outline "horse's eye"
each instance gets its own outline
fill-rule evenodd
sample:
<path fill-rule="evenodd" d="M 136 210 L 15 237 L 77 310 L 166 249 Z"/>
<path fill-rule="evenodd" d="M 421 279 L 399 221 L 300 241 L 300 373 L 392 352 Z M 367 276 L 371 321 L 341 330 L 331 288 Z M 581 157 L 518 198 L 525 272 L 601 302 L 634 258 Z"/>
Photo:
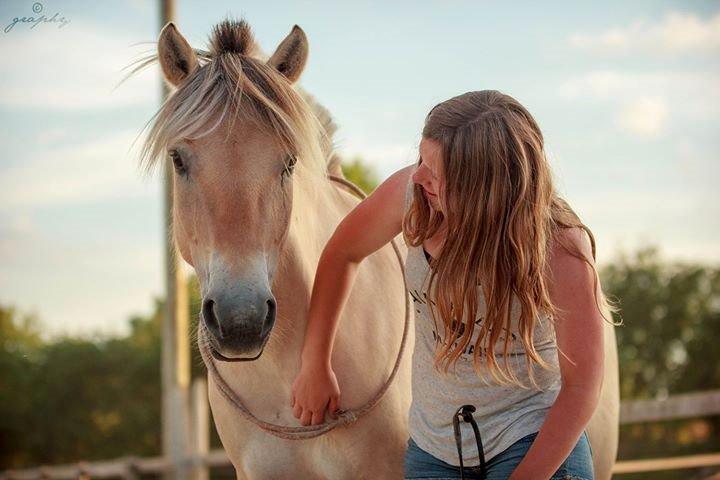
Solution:
<path fill-rule="evenodd" d="M 297 160 L 294 156 L 290 155 L 288 155 L 285 160 L 285 165 L 283 170 L 282 175 L 290 175 L 294 172 L 294 168 L 297 161 Z"/>
<path fill-rule="evenodd" d="M 175 150 L 170 150 L 168 153 L 173 162 L 174 167 L 176 172 L 180 175 L 187 175 L 187 168 L 182 159 L 180 153 Z"/>

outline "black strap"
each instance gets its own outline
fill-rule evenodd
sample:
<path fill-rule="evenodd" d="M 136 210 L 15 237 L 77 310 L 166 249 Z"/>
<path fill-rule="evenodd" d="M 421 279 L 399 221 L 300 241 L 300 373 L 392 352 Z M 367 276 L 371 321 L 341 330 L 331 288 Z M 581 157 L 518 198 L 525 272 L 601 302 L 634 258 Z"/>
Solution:
<path fill-rule="evenodd" d="M 471 423 L 474 433 L 478 450 L 480 463 L 479 467 L 481 478 L 485 478 L 486 474 L 486 467 L 483 447 L 481 438 L 478 427 L 472 415 L 476 410 L 473 405 L 464 405 L 455 412 L 453 419 L 453 429 L 460 462 L 460 467 L 461 479 L 464 480 L 464 469 L 462 451 L 462 444 L 459 420 L 461 418 L 467 423 Z"/>

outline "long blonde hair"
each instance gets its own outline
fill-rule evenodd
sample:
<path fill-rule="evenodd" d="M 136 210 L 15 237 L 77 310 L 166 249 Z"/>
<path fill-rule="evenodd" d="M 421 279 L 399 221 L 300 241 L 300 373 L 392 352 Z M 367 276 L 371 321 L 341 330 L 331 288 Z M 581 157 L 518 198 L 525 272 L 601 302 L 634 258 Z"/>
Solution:
<path fill-rule="evenodd" d="M 550 168 L 545 155 L 543 136 L 535 120 L 521 104 L 510 96 L 494 90 L 466 92 L 439 104 L 428 113 L 422 136 L 440 143 L 445 186 L 441 201 L 445 214 L 430 208 L 419 185 L 414 185 L 413 202 L 403 222 L 403 234 L 408 245 L 419 246 L 434 235 L 446 220 L 448 234 L 440 254 L 432 263 L 428 292 L 432 292 L 433 281 L 437 280 L 437 297 L 427 304 L 437 325 L 433 303 L 436 303 L 444 329 L 443 338 L 458 339 L 443 343 L 436 351 L 435 368 L 441 365 L 445 371 L 456 362 L 471 340 L 475 326 L 475 321 L 459 322 L 464 318 L 475 319 L 478 308 L 478 285 L 482 286 L 487 309 L 473 351 L 473 367 L 481 377 L 480 357 L 485 355 L 491 376 L 501 384 L 511 383 L 524 387 L 508 364 L 513 296 L 517 298 L 521 307 L 517 328 L 526 354 L 526 363 L 531 381 L 536 387 L 532 366 L 532 361 L 547 369 L 552 369 L 538 354 L 533 343 L 533 332 L 538 315 L 545 314 L 551 322 L 558 313 L 549 296 L 546 277 L 549 251 L 552 241 L 557 241 L 571 254 L 589 264 L 595 272 L 596 302 L 602 314 L 602 305 L 615 310 L 602 293 L 597 297 L 597 272 L 592 262 L 572 245 L 565 245 L 558 231 L 565 228 L 581 227 L 589 236 L 595 258 L 595 237 L 565 201 L 555 192 Z M 495 356 L 495 345 L 504 330 L 504 366 L 500 367 Z"/>

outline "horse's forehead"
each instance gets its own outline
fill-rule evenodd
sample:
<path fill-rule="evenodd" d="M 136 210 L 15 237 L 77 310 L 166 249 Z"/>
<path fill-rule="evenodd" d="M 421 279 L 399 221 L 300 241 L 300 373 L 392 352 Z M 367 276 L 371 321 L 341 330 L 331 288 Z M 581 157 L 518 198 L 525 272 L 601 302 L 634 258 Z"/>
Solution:
<path fill-rule="evenodd" d="M 235 165 L 255 161 L 266 160 L 277 155 L 281 150 L 279 143 L 267 130 L 260 128 L 252 122 L 238 120 L 231 126 L 225 121 L 210 133 L 199 138 L 189 141 L 190 146 L 197 156 L 210 161 L 222 163 L 229 162 Z"/>
<path fill-rule="evenodd" d="M 238 186 L 242 185 L 241 189 L 246 192 L 255 191 L 256 186 L 275 171 L 279 172 L 282 166 L 282 149 L 277 148 L 271 138 L 254 130 L 236 130 L 229 136 L 219 131 L 187 142 L 190 152 L 191 169 L 195 172 L 195 180 L 201 184 L 204 192 L 211 195 L 223 195 L 238 191 Z"/>
<path fill-rule="evenodd" d="M 269 143 L 267 142 L 276 143 L 281 131 L 275 131 L 268 123 L 252 117 L 246 117 L 241 112 L 234 120 L 229 116 L 223 120 L 222 125 L 218 130 L 226 134 L 230 132 L 230 137 L 237 141 Z"/>

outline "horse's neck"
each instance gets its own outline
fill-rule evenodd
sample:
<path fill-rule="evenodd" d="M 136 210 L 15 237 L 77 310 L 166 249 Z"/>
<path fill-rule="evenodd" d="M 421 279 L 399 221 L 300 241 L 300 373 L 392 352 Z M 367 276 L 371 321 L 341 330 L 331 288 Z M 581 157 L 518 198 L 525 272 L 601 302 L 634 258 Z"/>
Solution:
<path fill-rule="evenodd" d="M 281 383 L 292 380 L 297 369 L 303 345 L 310 299 L 319 258 L 325 245 L 342 217 L 342 210 L 333 199 L 334 184 L 307 185 L 299 181 L 293 187 L 293 205 L 290 223 L 283 247 L 279 253 L 272 288 L 273 294 L 277 302 L 276 321 L 262 355 L 259 359 L 249 363 L 235 364 L 244 371 L 243 378 L 249 380 L 248 376 L 260 376 L 259 381 L 266 382 L 268 375 L 277 377 L 275 380 Z M 331 204 L 312 205 L 313 198 Z M 316 189 L 327 189 L 320 192 Z"/>

